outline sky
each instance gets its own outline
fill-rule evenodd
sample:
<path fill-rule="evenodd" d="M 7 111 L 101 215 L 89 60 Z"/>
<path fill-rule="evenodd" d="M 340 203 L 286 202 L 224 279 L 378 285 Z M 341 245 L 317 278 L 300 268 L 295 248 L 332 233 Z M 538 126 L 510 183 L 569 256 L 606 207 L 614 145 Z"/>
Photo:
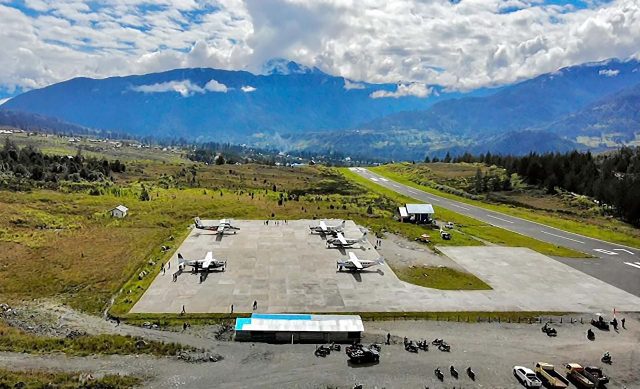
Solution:
<path fill-rule="evenodd" d="M 262 65 L 271 58 L 286 58 L 353 81 L 414 83 L 408 94 L 424 95 L 425 85 L 439 84 L 453 90 L 465 90 L 506 84 L 556 70 L 561 67 L 615 57 L 624 59 L 639 56 L 640 45 L 640 0 L 413 0 L 114 0 L 92 1 L 66 0 L 0 0 L 0 102 L 21 92 L 80 76 L 100 78 L 119 75 L 140 74 L 187 67 L 205 67 L 260 72 Z"/>

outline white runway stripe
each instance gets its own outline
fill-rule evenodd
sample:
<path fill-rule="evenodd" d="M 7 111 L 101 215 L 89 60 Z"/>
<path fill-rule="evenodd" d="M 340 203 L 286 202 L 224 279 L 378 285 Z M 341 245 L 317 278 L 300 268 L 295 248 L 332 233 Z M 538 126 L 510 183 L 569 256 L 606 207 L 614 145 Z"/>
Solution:
<path fill-rule="evenodd" d="M 559 235 L 545 231 L 540 231 L 543 233 L 557 237 L 565 239 L 576 242 L 582 244 L 585 242 L 574 239 Z"/>
<path fill-rule="evenodd" d="M 513 224 L 515 222 L 508 220 L 498 217 L 488 214 L 487 215 L 487 216 L 492 218 L 506 222 Z"/>
<path fill-rule="evenodd" d="M 640 262 L 630 263 L 632 262 L 623 262 L 626 264 L 630 266 L 635 267 L 639 269 L 640 269 Z"/>

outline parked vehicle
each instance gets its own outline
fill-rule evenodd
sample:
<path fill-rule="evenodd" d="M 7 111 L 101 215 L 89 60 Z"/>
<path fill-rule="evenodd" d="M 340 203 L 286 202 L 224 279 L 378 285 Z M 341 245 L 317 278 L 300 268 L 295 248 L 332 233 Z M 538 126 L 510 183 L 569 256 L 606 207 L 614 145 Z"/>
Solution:
<path fill-rule="evenodd" d="M 513 373 L 517 380 L 524 386 L 528 388 L 540 388 L 542 385 L 542 383 L 535 373 L 535 372 L 528 368 L 521 366 L 514 366 Z"/>
<path fill-rule="evenodd" d="M 330 354 L 331 350 L 330 348 L 324 345 L 319 345 L 321 346 L 317 346 L 315 351 L 314 353 L 316 357 L 325 357 Z"/>
<path fill-rule="evenodd" d="M 442 239 L 445 240 L 450 240 L 451 238 L 451 234 L 448 232 L 444 230 L 440 230 L 440 234 Z"/>
<path fill-rule="evenodd" d="M 416 241 L 419 241 L 425 243 L 430 243 L 431 241 L 430 235 L 426 234 L 421 234 L 417 239 L 416 237 Z"/>
<path fill-rule="evenodd" d="M 475 381 L 475 377 L 476 377 L 475 373 L 470 366 L 466 370 L 467 375 L 469 376 L 472 381 Z"/>
<path fill-rule="evenodd" d="M 596 383 L 584 375 L 584 368 L 580 365 L 576 363 L 570 363 L 565 366 L 567 378 L 578 388 L 584 388 L 591 389 L 596 387 Z"/>
<path fill-rule="evenodd" d="M 549 326 L 548 323 L 545 323 L 543 327 L 540 330 L 548 335 L 546 336 L 553 337 L 557 336 L 557 330 L 553 327 Z"/>
<path fill-rule="evenodd" d="M 550 388 L 563 389 L 568 387 L 569 383 L 560 373 L 555 370 L 554 365 L 543 362 L 537 362 L 535 365 L 535 371 L 539 378 L 546 386 Z"/>
<path fill-rule="evenodd" d="M 596 387 L 604 386 L 605 384 L 609 383 L 609 378 L 603 373 L 601 368 L 593 366 L 585 366 L 584 369 L 583 375 L 590 379 L 592 381 L 596 383 Z"/>
<path fill-rule="evenodd" d="M 448 343 L 444 342 L 442 342 L 439 346 L 438 344 L 438 349 L 443 352 L 450 352 L 451 347 L 450 346 Z"/>
<path fill-rule="evenodd" d="M 608 331 L 610 330 L 610 326 L 608 322 L 606 321 L 602 315 L 598 314 L 597 317 L 592 319 L 591 322 L 592 325 L 601 330 Z"/>
<path fill-rule="evenodd" d="M 417 353 L 418 353 L 419 349 L 417 344 L 413 341 L 411 341 L 405 344 L 405 350 L 410 352 Z"/>
<path fill-rule="evenodd" d="M 445 225 L 445 227 L 449 229 L 453 229 L 454 227 L 454 223 L 452 222 L 447 222 Z"/>
<path fill-rule="evenodd" d="M 439 380 L 442 381 L 443 381 L 444 377 L 444 375 L 440 369 L 441 368 L 436 368 L 434 371 L 434 373 Z"/>
<path fill-rule="evenodd" d="M 346 347 L 345 351 L 351 362 L 356 364 L 363 363 L 369 363 L 378 362 L 380 357 L 379 352 L 373 349 L 359 345 L 355 345 Z"/>
<path fill-rule="evenodd" d="M 605 352 L 601 358 L 601 361 L 604 363 L 608 364 L 612 364 L 612 359 L 610 354 L 608 353 L 610 352 Z"/>

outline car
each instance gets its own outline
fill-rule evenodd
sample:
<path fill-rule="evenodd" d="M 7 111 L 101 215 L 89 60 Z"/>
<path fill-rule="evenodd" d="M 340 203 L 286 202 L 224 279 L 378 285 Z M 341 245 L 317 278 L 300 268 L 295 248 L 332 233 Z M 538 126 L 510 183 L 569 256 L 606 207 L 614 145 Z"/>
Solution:
<path fill-rule="evenodd" d="M 451 238 L 451 234 L 448 232 L 444 230 L 440 230 L 440 234 L 442 239 L 445 240 L 450 240 Z"/>
<path fill-rule="evenodd" d="M 533 370 L 522 366 L 514 366 L 513 371 L 514 375 L 522 385 L 528 388 L 540 388 L 542 385 L 542 383 Z"/>
<path fill-rule="evenodd" d="M 445 227 L 449 229 L 453 229 L 454 227 L 454 223 L 452 222 L 447 222 L 445 225 Z"/>

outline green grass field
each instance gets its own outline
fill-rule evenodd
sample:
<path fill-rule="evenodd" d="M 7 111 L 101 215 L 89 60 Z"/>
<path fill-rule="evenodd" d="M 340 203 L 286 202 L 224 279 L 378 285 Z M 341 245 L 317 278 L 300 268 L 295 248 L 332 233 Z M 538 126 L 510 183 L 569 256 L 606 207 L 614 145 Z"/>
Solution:
<path fill-rule="evenodd" d="M 481 201 L 469 199 L 441 191 L 425 185 L 421 185 L 412 180 L 412 176 L 407 173 L 406 165 L 384 165 L 370 169 L 375 172 L 400 183 L 437 195 L 492 210 L 505 213 L 510 215 L 586 236 L 633 247 L 640 248 L 640 230 L 618 220 L 601 217 L 578 217 L 563 213 L 538 210 L 532 210 L 511 205 L 488 203 Z"/>
<path fill-rule="evenodd" d="M 478 239 L 500 245 L 514 247 L 527 247 L 545 255 L 578 258 L 589 258 L 586 254 L 544 242 L 513 232 L 499 228 L 443 208 L 434 205 L 437 219 L 454 222 L 459 233 L 452 232 L 452 239 L 448 241 L 441 240 L 436 232 L 431 234 L 434 245 L 483 245 Z M 345 168 L 340 170 L 347 178 L 372 191 L 385 196 L 395 202 L 396 206 L 417 201 L 407 196 L 401 195 L 364 178 Z M 411 224 L 394 222 L 405 227 L 402 229 L 417 228 L 423 228 Z"/>
<path fill-rule="evenodd" d="M 472 274 L 455 270 L 447 267 L 435 267 L 415 266 L 413 267 L 407 267 L 399 269 L 393 268 L 395 274 L 404 281 L 414 284 L 430 288 L 445 290 L 492 290 L 490 286 Z"/>

